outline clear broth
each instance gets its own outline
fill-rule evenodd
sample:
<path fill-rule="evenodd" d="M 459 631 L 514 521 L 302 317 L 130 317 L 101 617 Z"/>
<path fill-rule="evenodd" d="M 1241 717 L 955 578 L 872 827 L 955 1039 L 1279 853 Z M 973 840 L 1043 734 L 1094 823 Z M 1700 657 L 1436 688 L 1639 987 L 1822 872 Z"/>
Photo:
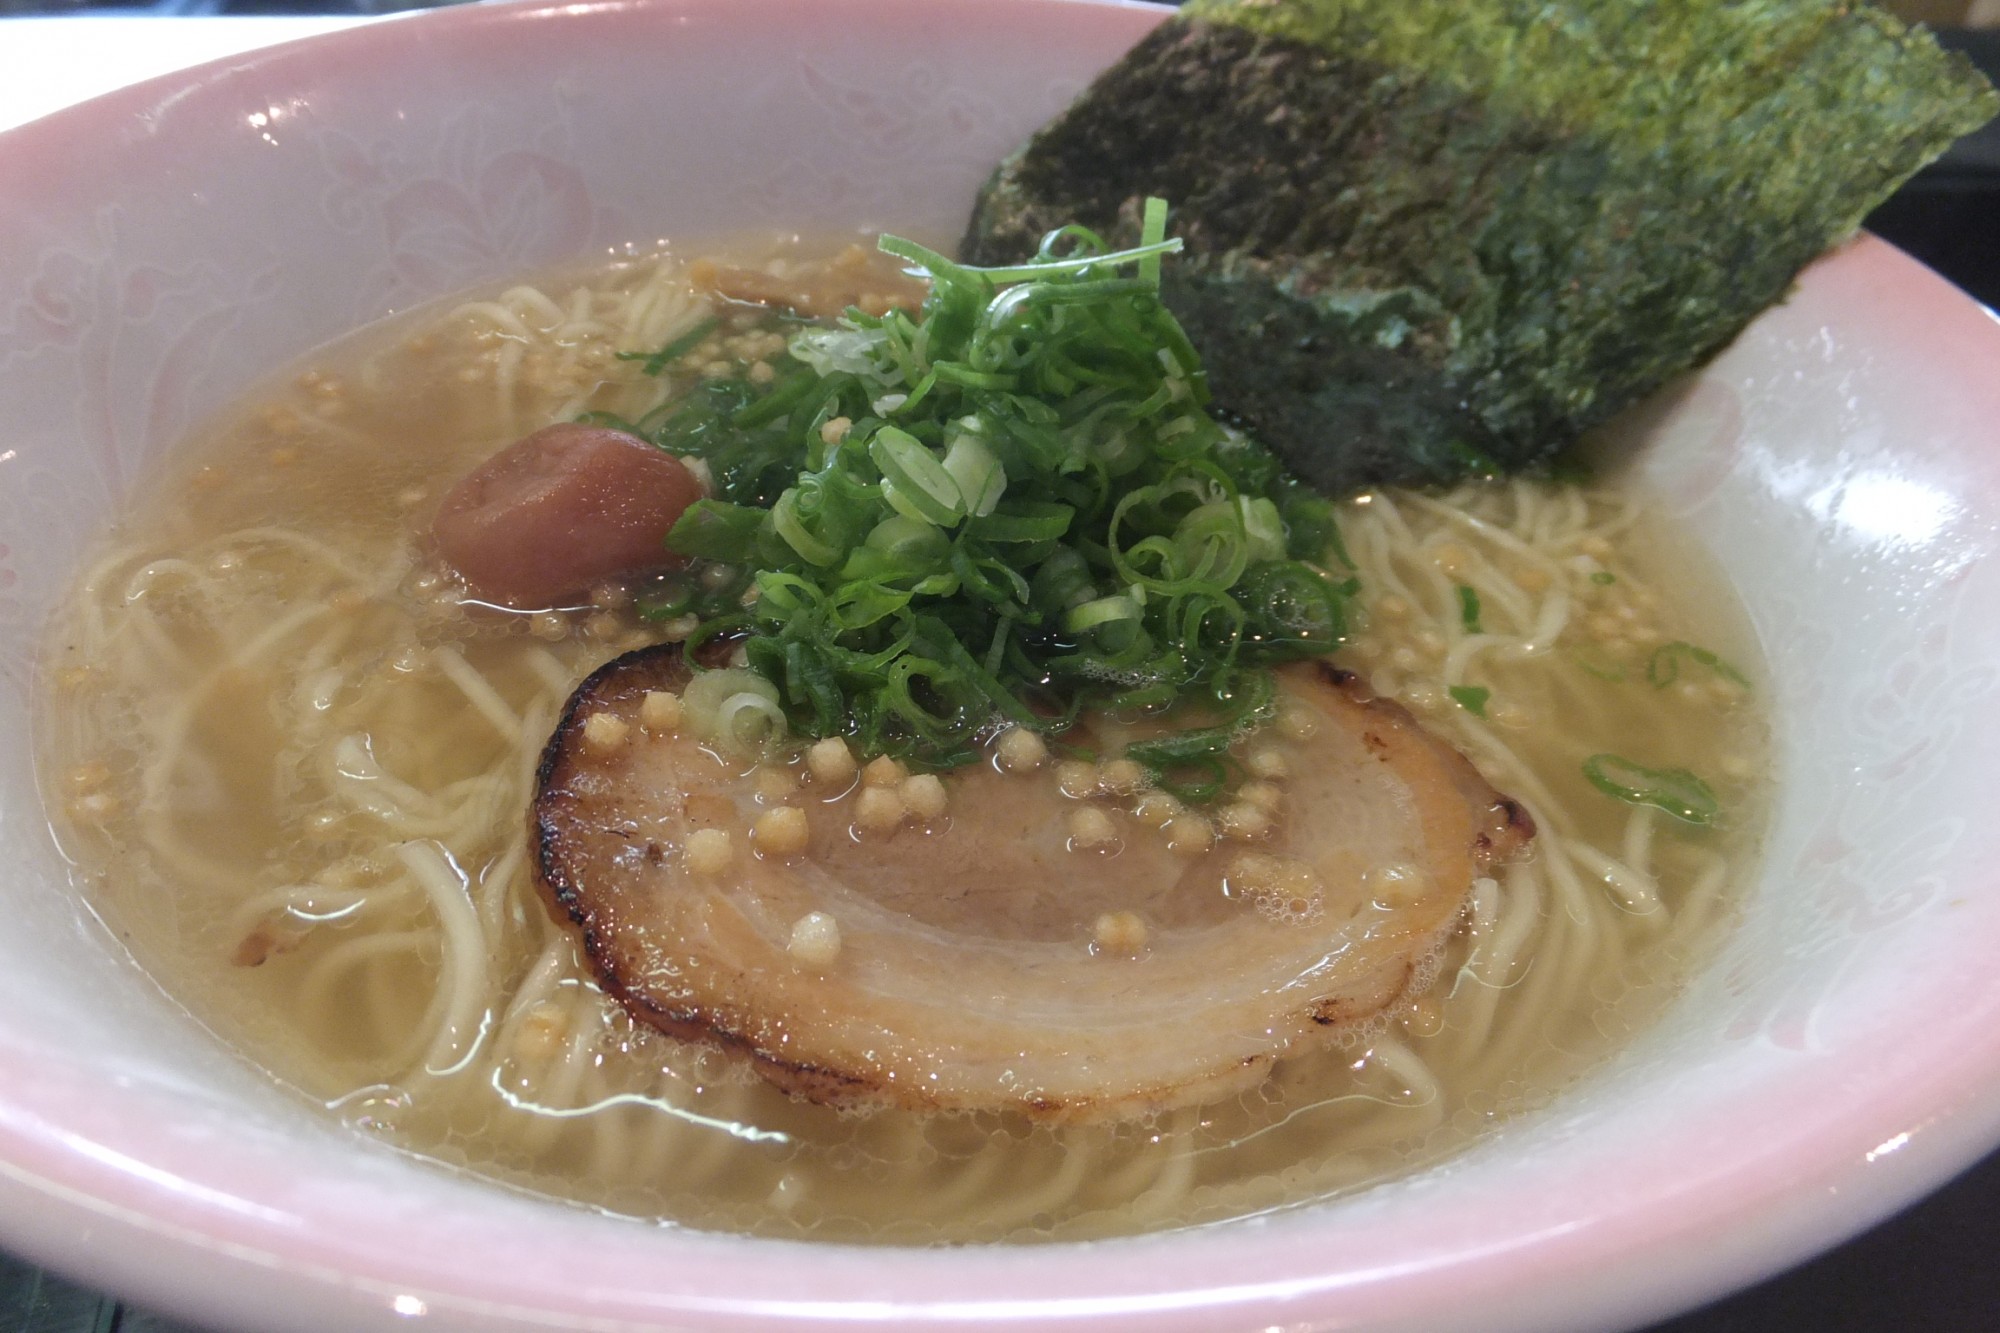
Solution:
<path fill-rule="evenodd" d="M 364 1132 L 441 1162 L 619 1214 L 780 1236 L 915 1243 L 1088 1237 L 1181 1226 L 1301 1204 L 1416 1169 L 1548 1099 L 1661 1015 L 1712 947 L 1752 866 L 1765 806 L 1767 738 L 1754 645 L 1725 583 L 1685 538 L 1616 490 L 1512 480 L 1436 496 L 1369 494 L 1342 514 L 1369 616 L 1341 660 L 1473 756 L 1493 783 L 1529 804 L 1543 832 L 1533 858 L 1479 885 L 1424 990 L 1321 1053 L 1284 1061 L 1266 1084 L 1218 1104 L 1118 1125 L 1053 1129 L 1004 1115 L 843 1114 L 786 1099 L 721 1056 L 638 1028 L 599 992 L 530 882 L 523 845 L 530 766 L 565 694 L 596 665 L 650 637 L 609 588 L 598 604 L 529 617 L 468 606 L 424 549 L 423 526 L 446 486 L 506 441 L 587 407 L 642 412 L 662 390 L 614 353 L 658 347 L 702 311 L 677 259 L 665 256 L 561 275 L 355 333 L 278 378 L 180 448 L 104 543 L 54 630 L 40 760 L 78 886 L 171 996 L 262 1068 Z M 1727 814 L 1714 829 L 1609 800 L 1583 778 L 1582 760 L 1602 751 L 1705 775 Z M 1466 670 L 1491 692 L 1479 717 L 1448 693 L 1445 672 L 1469 636 L 1459 586 L 1477 587 L 1488 644 Z M 1656 685 L 1647 668 L 1676 641 L 1716 652 L 1752 685 L 1670 649 L 1676 679 Z M 449 852 L 449 902 L 403 851 L 414 839 Z M 797 251 L 764 248 L 750 258 L 783 267 Z"/>

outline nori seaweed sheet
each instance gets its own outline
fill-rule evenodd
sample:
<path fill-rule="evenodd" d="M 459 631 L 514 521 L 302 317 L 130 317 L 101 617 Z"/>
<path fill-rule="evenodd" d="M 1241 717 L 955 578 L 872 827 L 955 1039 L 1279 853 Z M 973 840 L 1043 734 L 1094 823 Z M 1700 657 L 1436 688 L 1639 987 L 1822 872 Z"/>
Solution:
<path fill-rule="evenodd" d="M 1922 33 L 1867 5 L 1808 0 L 1197 0 L 1152 33 L 999 169 L 983 191 L 962 250 L 971 262 L 1012 262 L 1032 252 L 1044 233 L 1073 220 L 1131 242 L 1144 195 L 1167 197 L 1188 253 L 1167 262 L 1162 293 L 1203 354 L 1217 402 L 1313 482 L 1336 493 L 1371 484 L 1445 482 L 1477 471 L 1528 467 L 1715 352 L 1910 174 L 2000 107 L 1981 75 Z"/>

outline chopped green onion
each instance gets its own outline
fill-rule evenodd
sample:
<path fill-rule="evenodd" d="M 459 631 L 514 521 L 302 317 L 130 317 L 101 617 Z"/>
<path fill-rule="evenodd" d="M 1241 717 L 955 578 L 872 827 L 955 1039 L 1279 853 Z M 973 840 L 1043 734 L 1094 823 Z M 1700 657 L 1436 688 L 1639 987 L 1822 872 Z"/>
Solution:
<path fill-rule="evenodd" d="M 616 359 L 643 361 L 642 372 L 651 376 L 659 376 L 667 366 L 680 359 L 702 343 L 719 326 L 719 320 L 711 316 L 700 321 L 686 332 L 652 353 L 620 352 Z"/>
<path fill-rule="evenodd" d="M 1481 634 L 1481 601 L 1475 588 L 1465 585 L 1457 585 L 1456 590 L 1460 611 L 1461 625 L 1468 634 Z"/>
<path fill-rule="evenodd" d="M 667 540 L 671 549 L 688 556 L 732 563 L 744 563 L 754 558 L 757 550 L 757 538 L 765 521 L 765 512 L 749 507 L 705 498 L 689 506 L 677 521 Z"/>
<path fill-rule="evenodd" d="M 1594 584 L 1602 586 L 1609 586 L 1616 583 L 1616 576 L 1609 571 L 1599 570 L 1590 574 L 1590 581 Z"/>
<path fill-rule="evenodd" d="M 1168 207 L 1166 199 L 1154 196 L 1145 200 L 1141 232 L 1141 244 L 1143 248 L 1157 247 L 1164 241 L 1168 216 Z M 1161 277 L 1161 253 L 1155 250 L 1141 258 L 1139 267 L 1141 280 L 1156 287 Z"/>
<path fill-rule="evenodd" d="M 1211 801 L 1221 793 L 1227 782 L 1228 770 L 1218 758 L 1202 756 L 1154 772 L 1154 782 L 1162 790 L 1188 804 L 1201 804 Z"/>
<path fill-rule="evenodd" d="M 725 698 L 716 710 L 714 731 L 718 742 L 740 754 L 756 754 L 769 742 L 782 738 L 786 732 L 786 718 L 777 701 L 758 691 L 745 690 Z"/>
<path fill-rule="evenodd" d="M 1250 558 L 1248 537 L 1242 514 L 1230 501 L 1217 501 L 1197 507 L 1177 524 L 1173 537 L 1182 578 L 1212 582 L 1226 588 L 1240 577 Z"/>
<path fill-rule="evenodd" d="M 1591 756 L 1582 766 L 1585 777 L 1603 793 L 1623 802 L 1653 806 L 1684 822 L 1706 826 L 1713 822 L 1721 810 L 1712 788 L 1686 769 L 1651 770 L 1615 754 L 1604 753 Z"/>
<path fill-rule="evenodd" d="M 1708 669 L 1717 676 L 1746 688 L 1750 685 L 1749 680 L 1739 671 L 1711 651 L 1683 641 L 1675 641 L 1660 646 L 1649 658 L 1646 671 L 1647 679 L 1657 688 L 1665 688 L 1677 679 L 1680 671 L 1680 660 L 1684 657 Z"/>
<path fill-rule="evenodd" d="M 986 541 L 1008 543 L 1054 541 L 1063 536 L 1076 513 L 1072 506 L 1058 503 L 1028 501 L 1011 503 L 1006 508 L 978 520 L 969 530 L 970 534 Z"/>
<path fill-rule="evenodd" d="M 898 514 L 884 519 L 871 530 L 864 542 L 868 547 L 917 566 L 932 566 L 945 557 L 949 549 L 946 539 L 936 526 Z"/>
<path fill-rule="evenodd" d="M 1141 608 L 1133 597 L 1120 594 L 1097 599 L 1083 603 L 1071 609 L 1064 618 L 1064 627 L 1071 633 L 1084 633 L 1109 623 L 1121 621 L 1138 621 L 1141 616 Z"/>
<path fill-rule="evenodd" d="M 662 621 L 677 618 L 693 611 L 699 597 L 699 589 L 693 580 L 683 576 L 675 576 L 642 594 L 637 600 L 637 609 L 642 618 L 651 621 Z"/>
<path fill-rule="evenodd" d="M 922 313 L 849 311 L 836 326 L 797 329 L 763 385 L 738 376 L 702 381 L 637 424 L 661 448 L 702 459 L 715 481 L 713 495 L 690 507 L 666 539 L 671 551 L 748 570 L 757 594 L 660 595 L 656 606 L 708 616 L 691 642 L 748 631 L 742 650 L 771 693 L 734 702 L 730 728 L 747 736 L 780 711 L 788 727 L 810 735 L 847 734 L 867 753 L 899 753 L 935 768 L 967 761 L 996 719 L 1058 732 L 1086 707 L 1148 708 L 1201 700 L 1197 726 L 1169 732 L 1143 758 L 1193 799 L 1208 799 L 1228 782 L 1227 744 L 1270 708 L 1270 665 L 1329 652 L 1345 640 L 1354 579 L 1329 577 L 1319 561 L 1344 558 L 1332 505 L 1290 480 L 1267 450 L 1213 420 L 1200 361 L 1159 295 L 1160 260 L 1181 245 L 1165 236 L 1166 206 L 1155 200 L 1144 207 L 1140 245 L 1117 252 L 1083 226 L 1052 231 L 1033 262 L 991 270 L 958 264 L 913 242 L 884 236 L 881 247 L 930 279 Z"/>
<path fill-rule="evenodd" d="M 885 426 L 876 431 L 868 446 L 869 456 L 882 473 L 882 492 L 889 505 L 905 516 L 943 526 L 954 524 L 966 513 L 959 486 L 940 460 L 915 437 L 895 427 Z"/>
<path fill-rule="evenodd" d="M 883 235 L 877 244 L 881 251 L 910 261 L 913 267 L 935 278 L 944 272 L 977 273 L 993 284 L 1016 283 L 1082 273 L 1094 268 L 1110 268 L 1155 256 L 1179 252 L 1184 246 L 1178 237 L 1122 251 L 1088 254 L 1068 259 L 1051 259 L 1015 266 L 978 269 L 958 265 L 938 253 L 905 238 Z"/>
<path fill-rule="evenodd" d="M 1624 670 L 1605 656 L 1583 648 L 1569 649 L 1567 654 L 1579 669 L 1596 678 L 1611 683 L 1622 683 L 1626 678 Z"/>
<path fill-rule="evenodd" d="M 1264 656 L 1281 660 L 1319 656 L 1333 651 L 1346 638 L 1345 604 L 1359 588 L 1351 581 L 1336 582 L 1320 570 L 1302 561 L 1265 561 L 1249 567 L 1235 590 L 1235 599 L 1245 611 L 1244 642 L 1255 645 Z"/>
<path fill-rule="evenodd" d="M 1006 488 L 1006 473 L 991 449 L 973 432 L 962 432 L 955 437 L 946 452 L 942 465 L 957 486 L 964 512 L 968 517 L 979 518 L 990 515 L 997 506 Z"/>
<path fill-rule="evenodd" d="M 774 530 L 803 558 L 814 565 L 829 566 L 839 562 L 843 554 L 840 549 L 819 540 L 808 531 L 798 514 L 799 490 L 793 487 L 782 494 L 772 511 Z"/>
<path fill-rule="evenodd" d="M 1236 502 L 1246 541 L 1248 555 L 1251 561 L 1283 560 L 1287 552 L 1284 527 L 1276 503 L 1267 497 L 1238 495 Z"/>
<path fill-rule="evenodd" d="M 1448 688 L 1448 693 L 1452 699 L 1467 711 L 1482 719 L 1486 717 L 1486 705 L 1491 695 L 1490 688 L 1475 686 L 1453 686 Z"/>
<path fill-rule="evenodd" d="M 786 723 L 777 688 L 767 677 L 746 668 L 728 668 L 696 673 L 683 692 L 684 715 L 693 735 L 741 755 L 756 754 L 765 743 L 785 735 Z"/>

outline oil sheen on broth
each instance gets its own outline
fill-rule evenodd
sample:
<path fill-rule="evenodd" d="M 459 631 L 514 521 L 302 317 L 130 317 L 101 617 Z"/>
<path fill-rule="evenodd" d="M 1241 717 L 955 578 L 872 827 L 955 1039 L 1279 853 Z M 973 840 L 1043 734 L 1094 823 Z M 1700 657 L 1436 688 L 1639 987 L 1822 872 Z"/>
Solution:
<path fill-rule="evenodd" d="M 664 390 L 614 353 L 661 347 L 708 312 L 674 256 L 556 275 L 353 334 L 190 440 L 98 551 L 53 632 L 40 760 L 80 889 L 172 996 L 265 1069 L 361 1130 L 449 1164 L 621 1213 L 774 1235 L 903 1242 L 1070 1238 L 1180 1226 L 1294 1205 L 1412 1170 L 1547 1099 L 1656 1018 L 1726 923 L 1761 834 L 1767 743 L 1752 645 L 1725 587 L 1693 549 L 1616 488 L 1513 479 L 1439 494 L 1367 493 L 1341 508 L 1366 620 L 1338 660 L 1472 757 L 1489 780 L 1530 808 L 1539 830 L 1532 856 L 1476 883 L 1462 923 L 1406 1003 L 1238 1098 L 1133 1123 L 1056 1128 L 991 1114 L 842 1113 L 788 1099 L 716 1054 L 640 1028 L 600 993 L 533 886 L 524 843 L 533 765 L 566 696 L 595 665 L 686 628 L 638 622 L 627 586 L 607 586 L 575 609 L 524 616 L 466 605 L 421 540 L 429 515 L 453 480 L 522 433 L 594 408 L 639 416 Z M 1610 799 L 1584 778 L 1582 761 L 1602 751 L 1707 777 L 1724 813 L 1709 829 Z M 688 375 L 723 374 L 782 353 L 783 339 L 752 315 L 730 314 L 686 362 Z M 799 248 L 741 246 L 740 256 L 797 277 Z"/>

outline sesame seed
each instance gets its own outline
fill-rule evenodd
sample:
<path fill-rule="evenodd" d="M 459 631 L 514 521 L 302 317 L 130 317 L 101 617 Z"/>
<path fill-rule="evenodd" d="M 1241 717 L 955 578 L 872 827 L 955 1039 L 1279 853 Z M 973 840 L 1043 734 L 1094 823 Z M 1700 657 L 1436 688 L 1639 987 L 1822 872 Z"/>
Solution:
<path fill-rule="evenodd" d="M 1156 829 L 1165 829 L 1174 818 L 1182 814 L 1185 808 L 1181 801 L 1169 793 L 1155 790 L 1147 792 L 1140 796 L 1133 808 L 1134 815 L 1145 826 Z"/>
<path fill-rule="evenodd" d="M 1098 787 L 1098 775 L 1096 766 L 1086 761 L 1067 760 L 1056 765 L 1055 776 L 1058 788 L 1064 796 L 1073 799 L 1083 799 L 1096 794 Z"/>
<path fill-rule="evenodd" d="M 1216 820 L 1217 829 L 1224 838 L 1243 840 L 1261 837 L 1270 832 L 1273 822 L 1269 812 L 1257 805 L 1239 800 L 1224 806 L 1218 813 Z"/>
<path fill-rule="evenodd" d="M 910 812 L 919 820 L 927 821 L 937 819 L 945 813 L 948 803 L 947 789 L 936 774 L 918 774 L 907 778 L 898 789 L 900 797 Z"/>
<path fill-rule="evenodd" d="M 844 786 L 852 781 L 857 771 L 856 760 L 846 741 L 839 737 L 828 737 L 817 742 L 807 750 L 807 767 L 815 781 L 831 785 Z"/>
<path fill-rule="evenodd" d="M 1101 792 L 1114 795 L 1132 795 L 1149 784 L 1149 774 L 1144 766 L 1131 759 L 1120 758 L 1108 761 L 1100 766 L 1098 772 L 1098 784 Z"/>
<path fill-rule="evenodd" d="M 1283 797 L 1282 789 L 1272 782 L 1254 781 L 1243 784 L 1237 791 L 1238 800 L 1274 814 L 1281 808 Z"/>
<path fill-rule="evenodd" d="M 1041 737 L 1032 731 L 1016 726 L 1003 731 L 995 743 L 995 753 L 1001 768 L 1009 772 L 1027 772 L 1037 768 L 1047 759 L 1047 748 Z"/>
<path fill-rule="evenodd" d="M 786 950 L 794 960 L 805 966 L 820 969 L 830 967 L 838 958 L 844 945 L 837 920 L 828 914 L 816 911 L 802 915 L 793 925 Z"/>
<path fill-rule="evenodd" d="M 803 809 L 786 806 L 768 810 L 759 815 L 752 828 L 752 839 L 759 856 L 782 860 L 794 858 L 804 853 L 809 843 L 810 831 L 807 814 Z"/>
<path fill-rule="evenodd" d="M 1268 780 L 1282 779 L 1289 776 L 1289 763 L 1284 753 L 1274 747 L 1258 747 L 1246 756 L 1245 767 L 1255 777 Z"/>
<path fill-rule="evenodd" d="M 843 442 L 852 427 L 852 421 L 843 415 L 829 419 L 821 425 L 819 433 L 822 443 L 831 446 L 836 446 Z"/>
<path fill-rule="evenodd" d="M 862 770 L 862 781 L 865 787 L 892 789 L 900 786 L 909 775 L 906 765 L 891 757 L 884 755 L 871 760 Z"/>
<path fill-rule="evenodd" d="M 631 589 L 627 585 L 613 581 L 608 581 L 594 587 L 589 594 L 591 605 L 606 610 L 616 610 L 629 606 L 634 599 Z"/>
<path fill-rule="evenodd" d="M 734 858 L 733 840 L 727 830 L 716 828 L 702 828 L 691 832 L 684 845 L 684 861 L 688 870 L 697 875 L 710 877 L 720 874 L 730 866 Z"/>
<path fill-rule="evenodd" d="M 1094 939 L 1097 952 L 1108 955 L 1132 956 L 1144 951 L 1147 939 L 1147 929 L 1142 919 L 1130 910 L 1101 914 L 1094 924 Z"/>
<path fill-rule="evenodd" d="M 673 732 L 680 726 L 683 718 L 683 707 L 681 697 L 669 691 L 648 690 L 643 697 L 640 710 L 640 724 L 647 733 L 662 734 Z"/>
<path fill-rule="evenodd" d="M 586 746 L 597 753 L 604 754 L 613 752 L 624 746 L 629 738 L 630 724 L 622 718 L 608 712 L 592 713 L 586 720 L 583 729 L 583 739 Z"/>
<path fill-rule="evenodd" d="M 908 811 L 897 790 L 886 787 L 865 787 L 861 793 L 855 808 L 855 822 L 863 831 L 880 834 L 894 832 L 902 823 Z"/>
<path fill-rule="evenodd" d="M 1106 811 L 1094 806 L 1084 806 L 1071 812 L 1068 818 L 1069 844 L 1072 850 L 1093 850 L 1106 848 L 1117 841 L 1117 831 Z"/>
<path fill-rule="evenodd" d="M 1168 821 L 1164 828 L 1170 853 L 1191 858 L 1206 853 L 1213 843 L 1214 831 L 1208 819 L 1199 814 L 1189 812 L 1178 815 Z"/>

